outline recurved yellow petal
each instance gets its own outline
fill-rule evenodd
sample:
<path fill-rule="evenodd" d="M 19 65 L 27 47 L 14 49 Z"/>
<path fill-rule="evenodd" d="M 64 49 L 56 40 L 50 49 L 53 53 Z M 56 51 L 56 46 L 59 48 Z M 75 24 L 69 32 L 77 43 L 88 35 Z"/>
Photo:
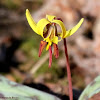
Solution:
<path fill-rule="evenodd" d="M 46 18 L 50 21 L 51 21 L 57 16 L 50 15 L 46 15 Z"/>
<path fill-rule="evenodd" d="M 33 30 L 35 32 L 38 34 L 37 31 L 36 24 L 31 15 L 28 9 L 26 9 L 26 17 L 28 22 L 30 26 Z"/>
<path fill-rule="evenodd" d="M 71 29 L 67 31 L 66 32 L 66 33 L 64 37 L 65 38 L 69 36 L 70 36 L 76 32 L 83 22 L 84 20 L 84 18 L 82 18 L 78 23 L 78 24 Z"/>
<path fill-rule="evenodd" d="M 43 32 L 46 25 L 50 23 L 47 19 L 44 18 L 40 20 L 37 24 L 37 30 L 38 34 L 42 36 L 43 38 Z"/>
<path fill-rule="evenodd" d="M 66 29 L 62 21 L 58 20 L 52 20 L 54 21 L 50 21 L 56 23 L 57 24 L 61 27 L 62 33 L 61 32 L 61 37 L 64 37 L 66 33 Z"/>

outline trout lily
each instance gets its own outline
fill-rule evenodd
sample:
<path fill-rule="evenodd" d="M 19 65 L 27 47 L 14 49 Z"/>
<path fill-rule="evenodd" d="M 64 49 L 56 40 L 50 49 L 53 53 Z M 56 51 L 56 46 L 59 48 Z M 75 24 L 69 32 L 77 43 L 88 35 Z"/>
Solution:
<path fill-rule="evenodd" d="M 39 21 L 38 22 L 38 23 L 35 22 L 30 13 L 28 9 L 26 9 L 26 17 L 28 22 L 30 26 L 33 30 L 34 32 L 41 36 L 42 36 L 43 40 L 42 42 L 41 40 L 39 51 L 39 56 L 40 56 L 42 52 L 46 45 L 46 50 L 50 49 L 49 50 L 50 57 L 49 60 L 49 67 L 51 66 L 52 60 L 52 53 L 51 46 L 53 43 L 54 51 L 54 55 L 57 59 L 59 55 L 58 48 L 58 42 L 59 42 L 63 39 L 70 36 L 76 32 L 77 30 L 81 25 L 84 19 L 82 18 L 76 26 L 75 26 L 71 29 L 67 31 L 66 30 L 66 29 L 63 22 L 60 18 L 58 18 L 55 16 L 50 15 L 46 15 L 46 18 L 44 18 Z M 63 32 L 58 33 L 60 32 L 57 32 L 57 25 L 59 25 L 62 31 Z"/>

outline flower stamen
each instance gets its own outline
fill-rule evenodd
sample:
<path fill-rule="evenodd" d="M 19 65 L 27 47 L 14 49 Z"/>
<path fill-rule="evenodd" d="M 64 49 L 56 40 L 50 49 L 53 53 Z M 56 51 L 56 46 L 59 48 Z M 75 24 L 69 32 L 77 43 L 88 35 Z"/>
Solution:
<path fill-rule="evenodd" d="M 53 45 L 54 49 L 54 54 L 55 58 L 58 58 L 59 56 L 59 52 L 57 44 L 54 43 Z"/>
<path fill-rule="evenodd" d="M 40 43 L 39 52 L 39 56 L 40 58 L 41 54 L 47 43 L 48 42 L 42 41 Z"/>
<path fill-rule="evenodd" d="M 51 67 L 52 61 L 52 53 L 51 46 L 49 46 L 49 69 Z"/>

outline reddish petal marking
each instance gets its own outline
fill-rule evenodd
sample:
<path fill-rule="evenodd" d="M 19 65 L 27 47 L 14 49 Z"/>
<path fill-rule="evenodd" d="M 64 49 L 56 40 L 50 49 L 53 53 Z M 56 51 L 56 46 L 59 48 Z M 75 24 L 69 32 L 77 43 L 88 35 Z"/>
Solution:
<path fill-rule="evenodd" d="M 42 52 L 45 47 L 45 45 L 48 44 L 44 41 L 41 41 L 40 43 L 39 52 L 39 58 L 41 56 Z"/>
<path fill-rule="evenodd" d="M 59 20 L 63 22 L 64 21 L 60 18 L 57 18 L 57 20 Z"/>
<path fill-rule="evenodd" d="M 58 58 L 59 56 L 59 52 L 57 44 L 54 43 L 53 45 L 54 49 L 54 54 L 55 58 Z"/>
<path fill-rule="evenodd" d="M 52 53 L 51 46 L 49 46 L 49 69 L 51 67 L 52 61 Z"/>

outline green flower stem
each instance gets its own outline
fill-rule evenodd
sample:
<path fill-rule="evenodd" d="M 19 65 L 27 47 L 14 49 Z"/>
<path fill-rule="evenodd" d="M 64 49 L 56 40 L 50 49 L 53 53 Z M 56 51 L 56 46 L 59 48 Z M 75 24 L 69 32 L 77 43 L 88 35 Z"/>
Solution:
<path fill-rule="evenodd" d="M 73 96 L 72 87 L 72 83 L 71 74 L 69 62 L 68 57 L 67 47 L 66 40 L 65 38 L 63 39 L 64 43 L 65 53 L 66 58 L 66 62 L 67 74 L 69 86 L 69 94 L 70 100 L 73 100 Z"/>

